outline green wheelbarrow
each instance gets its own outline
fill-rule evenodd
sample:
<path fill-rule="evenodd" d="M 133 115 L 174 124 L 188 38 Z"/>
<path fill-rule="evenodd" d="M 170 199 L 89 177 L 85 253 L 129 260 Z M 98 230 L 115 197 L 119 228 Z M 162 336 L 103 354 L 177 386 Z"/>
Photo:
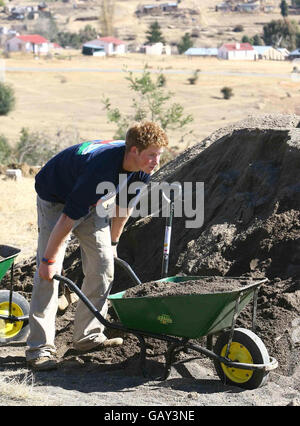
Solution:
<path fill-rule="evenodd" d="M 13 291 L 13 278 L 14 262 L 20 251 L 20 249 L 5 245 L 0 245 L 0 282 L 10 268 L 10 286 L 9 290 L 0 290 L 0 343 L 6 343 L 14 341 L 21 341 L 25 340 L 29 332 L 28 317 L 29 319 L 29 304 L 25 298 L 18 293 Z"/>
<path fill-rule="evenodd" d="M 160 379 L 164 380 L 169 376 L 176 353 L 185 350 L 195 351 L 210 358 L 214 363 L 218 375 L 222 382 L 248 389 L 254 389 L 266 383 L 270 371 L 278 366 L 276 359 L 270 357 L 266 348 L 262 341 L 255 333 L 257 298 L 259 289 L 268 279 L 252 279 L 236 291 L 189 295 L 126 298 L 126 291 L 110 295 L 109 299 L 118 317 L 119 322 L 111 322 L 106 320 L 76 285 L 69 279 L 56 274 L 54 278 L 65 284 L 76 293 L 98 320 L 106 327 L 133 334 L 138 338 L 140 346 L 140 362 L 143 373 L 145 374 L 146 348 L 145 338 L 149 337 L 167 342 L 167 348 L 165 358 L 164 374 Z M 252 330 L 241 328 L 235 328 L 237 316 L 250 301 L 253 301 Z M 126 270 L 137 286 L 142 283 L 129 265 L 123 260 L 116 258 L 115 262 Z M 175 276 L 157 280 L 163 283 L 165 281 L 184 284 L 187 280 L 205 278 L 203 277 L 179 277 Z M 206 336 L 207 343 L 205 348 L 192 341 Z M 240 281 L 242 278 L 233 278 Z"/>

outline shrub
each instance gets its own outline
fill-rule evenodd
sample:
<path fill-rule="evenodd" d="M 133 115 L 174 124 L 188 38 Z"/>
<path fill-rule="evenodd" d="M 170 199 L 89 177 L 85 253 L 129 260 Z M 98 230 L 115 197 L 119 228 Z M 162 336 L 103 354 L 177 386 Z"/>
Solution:
<path fill-rule="evenodd" d="M 243 25 L 239 25 L 241 24 L 237 25 L 233 28 L 234 33 L 235 32 L 243 32 L 244 30 L 244 29 Z"/>
<path fill-rule="evenodd" d="M 229 87 L 226 87 L 226 86 L 221 89 L 221 93 L 223 94 L 224 99 L 229 99 L 234 95 L 233 93 L 233 89 Z"/>
<path fill-rule="evenodd" d="M 179 42 L 177 46 L 179 54 L 182 54 L 190 48 L 193 47 L 193 42 L 189 33 L 185 33 L 185 34 L 182 38 L 180 42 Z"/>
<path fill-rule="evenodd" d="M 15 105 L 15 97 L 13 88 L 7 84 L 3 83 L 0 82 L 0 115 L 6 115 L 14 109 Z"/>
<path fill-rule="evenodd" d="M 196 84 L 199 77 L 199 70 L 195 70 L 193 76 L 193 77 L 188 78 L 188 82 L 192 85 L 195 85 Z"/>
<path fill-rule="evenodd" d="M 5 136 L 1 135 L 0 136 L 0 163 L 3 164 L 7 164 L 10 160 L 12 151 L 10 146 Z"/>

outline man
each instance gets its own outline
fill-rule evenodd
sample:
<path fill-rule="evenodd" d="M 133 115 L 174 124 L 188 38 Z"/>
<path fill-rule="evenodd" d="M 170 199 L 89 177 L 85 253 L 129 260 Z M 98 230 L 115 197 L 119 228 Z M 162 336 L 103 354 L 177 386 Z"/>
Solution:
<path fill-rule="evenodd" d="M 30 331 L 27 343 L 26 357 L 29 366 L 36 370 L 49 370 L 57 367 L 55 343 L 55 321 L 58 304 L 58 282 L 52 279 L 55 274 L 60 274 L 68 238 L 72 232 L 80 242 L 82 265 L 84 276 L 82 291 L 105 317 L 107 313 L 107 298 L 113 281 L 114 267 L 113 257 L 122 231 L 133 209 L 128 207 L 130 195 L 126 193 L 127 205 L 122 205 L 124 201 L 120 194 L 120 174 L 125 180 L 126 188 L 133 182 L 147 183 L 159 161 L 164 147 L 168 145 L 168 140 L 164 131 L 154 122 L 145 122 L 132 126 L 127 132 L 125 141 L 92 141 L 69 147 L 58 154 L 47 163 L 36 176 L 36 184 L 39 235 L 37 253 L 37 270 L 35 276 L 29 317 Z M 106 347 L 122 345 L 122 338 L 107 339 L 104 333 L 104 327 L 79 299 L 74 321 L 73 347 L 82 353 Z M 104 185 L 116 187 L 116 199 L 115 212 L 110 223 L 109 218 L 98 208 L 105 199 L 109 198 L 109 189 L 103 192 Z"/>

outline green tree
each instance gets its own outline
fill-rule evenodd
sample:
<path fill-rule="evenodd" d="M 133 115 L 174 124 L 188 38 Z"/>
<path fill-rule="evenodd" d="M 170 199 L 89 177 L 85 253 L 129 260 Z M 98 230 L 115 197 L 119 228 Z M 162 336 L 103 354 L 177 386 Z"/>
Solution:
<path fill-rule="evenodd" d="M 282 0 L 280 4 L 281 14 L 283 17 L 287 17 L 288 15 L 288 5 L 286 1 L 287 0 Z"/>
<path fill-rule="evenodd" d="M 262 39 L 260 35 L 257 34 L 253 36 L 253 45 L 260 46 L 264 44 Z"/>
<path fill-rule="evenodd" d="M 145 119 L 157 122 L 165 130 L 185 130 L 186 126 L 193 121 L 193 117 L 189 114 L 185 114 L 183 106 L 177 103 L 170 103 L 170 100 L 174 98 L 174 93 L 168 91 L 161 84 L 161 79 L 160 75 L 156 80 L 152 77 L 146 65 L 142 74 L 136 77 L 131 70 L 125 78 L 129 83 L 129 89 L 133 92 L 132 107 L 132 112 L 126 115 L 121 112 L 119 108 L 113 108 L 109 98 L 103 97 L 102 101 L 106 110 L 108 121 L 116 124 L 117 130 L 114 137 L 118 139 L 124 139 L 127 128 L 134 121 L 141 121 Z"/>
<path fill-rule="evenodd" d="M 81 42 L 80 37 L 78 33 L 66 32 L 59 32 L 57 35 L 56 39 L 57 43 L 61 45 L 63 47 L 71 47 L 76 49 L 80 48 L 82 43 Z"/>
<path fill-rule="evenodd" d="M 6 115 L 14 109 L 16 100 L 15 101 L 14 89 L 9 85 L 5 83 L 0 82 L 0 115 Z"/>
<path fill-rule="evenodd" d="M 182 54 L 187 50 L 193 46 L 193 42 L 189 33 L 185 33 L 181 40 L 178 44 L 177 46 L 179 54 Z"/>
<path fill-rule="evenodd" d="M 295 21 L 285 20 L 273 20 L 269 23 L 263 26 L 263 39 L 266 45 L 271 45 L 275 47 L 284 47 L 290 50 L 296 49 L 296 44 L 297 34 L 299 31 L 299 27 Z"/>
<path fill-rule="evenodd" d="M 150 44 L 152 43 L 156 43 L 160 42 L 164 44 L 165 44 L 165 40 L 161 31 L 159 23 L 156 21 L 150 25 L 149 29 L 146 33 L 147 35 L 148 33 L 146 42 Z"/>
<path fill-rule="evenodd" d="M 6 164 L 10 161 L 11 157 L 12 150 L 5 136 L 1 135 L 0 136 L 0 164 Z"/>
<path fill-rule="evenodd" d="M 252 45 L 260 46 L 264 44 L 262 39 L 260 35 L 257 34 L 252 37 L 249 37 L 246 35 L 243 36 L 241 42 L 244 43 L 250 43 Z"/>
<path fill-rule="evenodd" d="M 253 38 L 248 37 L 250 36 L 244 35 L 242 38 L 241 42 L 244 43 L 248 43 L 252 45 L 254 44 L 253 42 Z"/>
<path fill-rule="evenodd" d="M 79 38 L 81 43 L 84 43 L 90 40 L 96 39 L 98 35 L 97 30 L 90 25 L 88 23 L 84 28 L 79 31 Z"/>

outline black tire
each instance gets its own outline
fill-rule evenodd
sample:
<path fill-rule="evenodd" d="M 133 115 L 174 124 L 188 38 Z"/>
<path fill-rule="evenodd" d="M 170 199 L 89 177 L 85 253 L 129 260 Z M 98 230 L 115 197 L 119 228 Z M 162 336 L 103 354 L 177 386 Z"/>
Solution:
<path fill-rule="evenodd" d="M 267 364 L 270 360 L 268 352 L 263 342 L 256 334 L 249 330 L 241 328 L 234 329 L 234 332 L 232 342 L 229 353 L 228 358 L 234 361 L 250 364 Z M 223 383 L 240 387 L 246 389 L 255 389 L 264 385 L 267 381 L 270 373 L 261 369 L 249 370 L 245 370 L 227 366 L 216 360 L 214 362 L 215 368 L 219 377 Z M 214 351 L 218 356 L 225 356 L 228 341 L 230 332 L 226 331 L 220 335 L 215 344 Z"/>
<path fill-rule="evenodd" d="M 14 341 L 21 341 L 25 340 L 29 332 L 29 328 L 28 321 L 17 321 L 13 323 L 0 319 L 0 343 L 6 343 Z M 12 299 L 12 314 L 16 316 L 29 316 L 29 303 L 23 296 L 16 292 L 13 292 Z M 9 315 L 9 299 L 10 291 L 6 290 L 0 290 L 0 313 L 3 315 Z"/>

